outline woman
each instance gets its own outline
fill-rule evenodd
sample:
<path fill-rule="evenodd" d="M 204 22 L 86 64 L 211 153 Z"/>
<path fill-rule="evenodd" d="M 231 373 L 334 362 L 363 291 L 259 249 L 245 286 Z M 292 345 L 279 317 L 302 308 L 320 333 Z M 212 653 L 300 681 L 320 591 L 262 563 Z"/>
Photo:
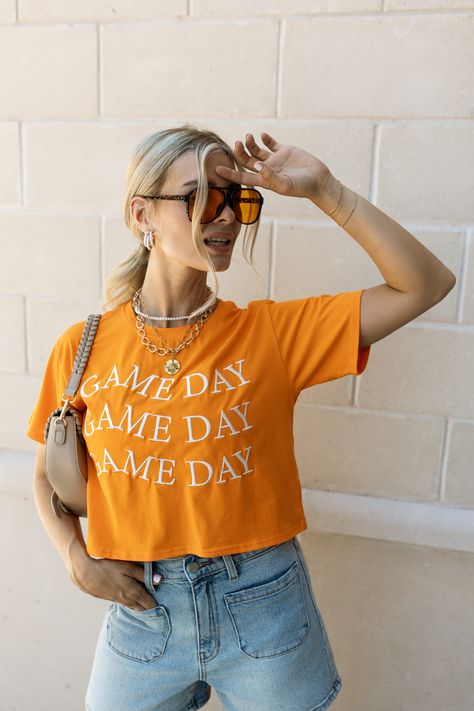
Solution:
<path fill-rule="evenodd" d="M 203 707 L 213 686 L 227 711 L 321 711 L 331 706 L 342 685 L 297 535 L 307 528 L 293 448 L 292 425 L 294 403 L 303 388 L 365 370 L 371 345 L 434 306 L 454 287 L 455 275 L 399 224 L 337 180 L 317 157 L 263 133 L 260 147 L 250 133 L 232 149 L 213 132 L 186 126 L 154 133 L 139 145 L 128 172 L 124 219 L 139 242 L 136 252 L 117 269 L 108 282 L 106 306 L 74 405 L 82 413 L 84 434 L 90 456 L 88 479 L 88 538 L 86 547 L 77 517 L 68 513 L 56 518 L 50 510 L 51 487 L 45 477 L 43 431 L 47 416 L 59 403 L 69 376 L 84 323 L 74 324 L 59 337 L 51 353 L 27 434 L 38 442 L 34 497 L 44 525 L 66 564 L 71 580 L 85 593 L 111 601 L 101 629 L 86 698 L 87 711 L 181 711 Z M 268 299 L 251 301 L 245 309 L 217 298 L 216 272 L 227 270 L 243 223 L 245 230 L 243 252 L 251 257 L 263 201 L 259 188 L 307 199 L 341 225 L 371 256 L 386 281 L 373 288 L 278 302 Z M 214 290 L 205 282 L 210 272 Z"/>

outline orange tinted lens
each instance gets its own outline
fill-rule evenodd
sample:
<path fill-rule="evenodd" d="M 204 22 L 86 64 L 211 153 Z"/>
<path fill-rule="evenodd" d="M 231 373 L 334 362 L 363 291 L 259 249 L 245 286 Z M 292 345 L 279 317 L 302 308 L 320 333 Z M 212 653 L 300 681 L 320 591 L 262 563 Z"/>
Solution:
<path fill-rule="evenodd" d="M 237 220 L 244 224 L 252 224 L 258 219 L 261 208 L 261 199 L 258 191 L 251 189 L 242 189 L 234 194 L 234 209 Z"/>
<path fill-rule="evenodd" d="M 243 224 L 251 224 L 257 221 L 260 214 L 262 201 L 259 192 L 253 189 L 241 189 L 232 192 L 231 205 L 235 213 L 237 220 Z M 201 223 L 208 223 L 213 221 L 221 211 L 223 205 L 224 197 L 218 188 L 208 187 L 208 200 L 201 219 Z M 189 216 L 191 220 L 196 200 L 197 190 L 194 190 L 190 196 L 189 205 Z"/>
<path fill-rule="evenodd" d="M 224 198 L 222 194 L 219 190 L 210 187 L 208 190 L 208 200 L 202 216 L 201 217 L 201 223 L 207 223 L 214 220 L 223 202 Z M 191 220 L 196 200 L 197 190 L 194 190 L 191 195 L 189 201 L 189 216 Z"/>

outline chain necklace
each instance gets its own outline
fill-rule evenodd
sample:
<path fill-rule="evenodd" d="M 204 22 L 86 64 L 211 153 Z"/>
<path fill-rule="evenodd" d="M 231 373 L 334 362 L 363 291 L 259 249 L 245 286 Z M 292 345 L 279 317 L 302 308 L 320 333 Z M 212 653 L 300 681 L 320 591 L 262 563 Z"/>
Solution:
<path fill-rule="evenodd" d="M 181 366 L 180 362 L 175 357 L 178 352 L 189 345 L 197 336 L 205 323 L 213 312 L 217 304 L 215 303 L 199 316 L 198 321 L 190 325 L 183 338 L 174 348 L 168 347 L 165 341 L 159 333 L 155 330 L 164 347 L 158 347 L 150 341 L 145 332 L 145 319 L 143 314 L 140 296 L 141 288 L 134 293 L 132 303 L 136 318 L 136 325 L 138 334 L 143 345 L 152 353 L 156 353 L 162 356 L 169 355 L 173 356 L 165 363 L 164 368 L 167 373 L 173 375 L 180 370 Z"/>

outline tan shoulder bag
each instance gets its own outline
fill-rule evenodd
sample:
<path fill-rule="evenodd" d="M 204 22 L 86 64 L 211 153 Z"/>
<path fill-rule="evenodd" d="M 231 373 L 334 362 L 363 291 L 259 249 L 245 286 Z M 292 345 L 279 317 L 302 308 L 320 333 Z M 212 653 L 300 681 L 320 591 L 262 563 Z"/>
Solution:
<path fill-rule="evenodd" d="M 89 456 L 82 433 L 81 418 L 80 413 L 72 407 L 81 379 L 87 364 L 100 319 L 102 314 L 90 314 L 85 324 L 69 381 L 62 399 L 63 405 L 52 412 L 46 423 L 44 436 L 46 449 L 45 466 L 47 479 L 53 488 L 51 503 L 54 514 L 59 518 L 58 504 L 64 512 L 87 518 L 87 461 Z"/>

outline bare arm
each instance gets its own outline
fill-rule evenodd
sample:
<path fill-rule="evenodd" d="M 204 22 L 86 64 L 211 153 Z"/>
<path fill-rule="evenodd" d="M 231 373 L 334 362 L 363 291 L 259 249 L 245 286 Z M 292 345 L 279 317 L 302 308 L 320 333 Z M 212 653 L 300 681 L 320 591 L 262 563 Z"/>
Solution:
<path fill-rule="evenodd" d="M 157 602 L 148 592 L 144 586 L 144 568 L 137 562 L 93 558 L 88 555 L 79 519 L 76 515 L 62 512 L 60 518 L 55 516 L 51 507 L 50 500 L 53 489 L 46 477 L 45 468 L 45 445 L 38 444 L 34 476 L 34 497 L 37 510 L 46 532 L 58 551 L 66 566 L 71 581 L 84 592 L 96 597 L 115 601 L 138 611 L 156 606 Z"/>
<path fill-rule="evenodd" d="M 386 282 L 364 290 L 361 301 L 360 347 L 364 347 L 381 339 L 428 310 L 445 297 L 454 286 L 456 281 L 455 275 L 430 251 L 409 232 L 384 212 L 346 186 L 342 184 L 342 210 L 333 218 L 371 256 Z M 312 202 L 327 213 L 337 206 L 341 188 L 338 181 L 330 173 L 320 193 Z"/>
<path fill-rule="evenodd" d="M 63 515 L 59 518 L 54 515 L 50 503 L 51 495 L 53 490 L 45 474 L 45 445 L 38 444 L 35 464 L 34 479 L 34 499 L 39 516 L 48 535 L 58 551 L 66 566 L 71 577 L 73 566 L 78 566 L 82 562 L 86 561 L 89 557 L 86 551 L 86 546 L 78 516 L 71 514 Z"/>

